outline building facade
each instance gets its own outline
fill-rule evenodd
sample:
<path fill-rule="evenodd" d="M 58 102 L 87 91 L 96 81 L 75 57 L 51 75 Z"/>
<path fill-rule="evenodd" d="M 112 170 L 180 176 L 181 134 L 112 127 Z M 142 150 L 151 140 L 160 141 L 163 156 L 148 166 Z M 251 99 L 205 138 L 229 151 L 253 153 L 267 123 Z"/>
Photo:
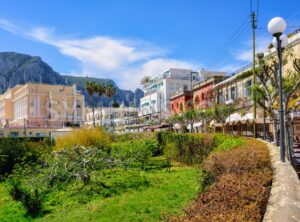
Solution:
<path fill-rule="evenodd" d="M 213 87 L 217 84 L 221 82 L 223 80 L 227 78 L 223 75 L 224 76 L 213 76 L 205 80 L 198 83 L 193 86 L 193 104 L 195 109 L 203 109 L 208 108 L 214 104 L 215 93 L 214 92 Z"/>
<path fill-rule="evenodd" d="M 171 115 L 178 114 L 179 114 L 189 109 L 190 108 L 192 108 L 192 95 L 191 91 L 185 90 L 179 90 L 171 96 L 170 100 L 171 110 Z"/>
<path fill-rule="evenodd" d="M 76 85 L 71 86 L 38 84 L 29 83 L 25 85 L 18 85 L 13 88 L 8 89 L 4 94 L 0 95 L 0 127 L 9 128 L 60 128 L 66 126 L 79 126 L 83 124 L 84 118 L 84 97 L 81 92 L 77 91 Z"/>
<path fill-rule="evenodd" d="M 171 114 L 170 106 L 171 108 L 170 100 L 171 96 L 180 89 L 189 90 L 192 88 L 192 84 L 199 81 L 200 79 L 199 73 L 191 70 L 185 69 L 179 69 L 171 68 L 159 75 L 152 78 L 150 83 L 144 86 L 144 97 L 141 98 L 139 116 L 143 116 L 147 118 L 152 119 L 164 118 Z"/>
<path fill-rule="evenodd" d="M 124 103 L 123 103 L 118 107 L 97 107 L 94 109 L 94 113 L 95 121 L 96 125 L 109 128 L 110 127 L 117 127 L 126 125 L 130 125 L 131 123 L 136 122 L 137 116 L 138 118 L 138 113 L 139 109 L 136 107 L 125 107 Z M 92 126 L 93 124 L 93 112 L 91 107 L 87 107 L 86 110 L 86 116 L 85 121 L 86 119 L 86 125 L 88 125 Z"/>

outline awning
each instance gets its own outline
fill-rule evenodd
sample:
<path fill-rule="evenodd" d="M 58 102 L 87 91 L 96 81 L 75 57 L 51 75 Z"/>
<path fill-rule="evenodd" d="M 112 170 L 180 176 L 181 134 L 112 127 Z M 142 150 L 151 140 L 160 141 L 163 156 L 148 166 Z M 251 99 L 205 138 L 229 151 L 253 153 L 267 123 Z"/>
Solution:
<path fill-rule="evenodd" d="M 235 113 L 231 114 L 231 115 L 227 117 L 225 122 L 228 123 L 239 121 L 242 119 L 241 115 L 238 113 Z"/>
<path fill-rule="evenodd" d="M 173 126 L 174 129 L 181 129 L 181 125 L 177 123 L 176 122 Z"/>
<path fill-rule="evenodd" d="M 195 122 L 193 126 L 195 127 L 199 127 L 202 126 L 202 122 L 196 122 L 196 124 Z"/>
<path fill-rule="evenodd" d="M 253 120 L 254 118 L 253 113 L 248 113 L 243 116 L 241 118 L 242 121 L 249 120 Z"/>
<path fill-rule="evenodd" d="M 193 128 L 197 127 L 202 126 L 202 122 L 198 122 L 193 124 Z M 191 127 L 191 124 L 188 124 L 187 126 L 187 130 L 188 128 L 190 131 Z"/>
<path fill-rule="evenodd" d="M 219 123 L 214 120 L 212 120 L 209 125 L 211 127 L 222 127 L 222 123 Z"/>

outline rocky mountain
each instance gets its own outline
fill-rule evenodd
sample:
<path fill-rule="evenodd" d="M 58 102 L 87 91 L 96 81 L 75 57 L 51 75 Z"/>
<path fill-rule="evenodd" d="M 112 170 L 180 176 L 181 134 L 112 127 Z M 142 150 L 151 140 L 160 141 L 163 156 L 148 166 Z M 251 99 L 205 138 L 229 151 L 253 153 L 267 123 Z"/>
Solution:
<path fill-rule="evenodd" d="M 92 97 L 89 96 L 84 88 L 85 83 L 88 81 L 92 81 L 105 83 L 109 83 L 113 84 L 116 88 L 116 94 L 113 99 L 115 101 L 120 104 L 123 102 L 127 106 L 139 106 L 140 99 L 143 95 L 142 90 L 138 89 L 134 91 L 126 90 L 119 89 L 113 81 L 108 79 L 91 78 L 85 77 L 67 76 L 61 75 L 57 72 L 56 72 L 46 63 L 39 57 L 13 52 L 0 52 L 0 93 L 5 92 L 9 87 L 13 87 L 18 84 L 24 84 L 28 82 L 36 83 L 59 84 L 71 85 L 75 83 L 77 86 L 78 90 L 81 90 L 85 96 L 86 104 L 100 104 L 104 106 L 109 106 L 109 100 L 104 96 L 100 97 L 96 95 Z"/>

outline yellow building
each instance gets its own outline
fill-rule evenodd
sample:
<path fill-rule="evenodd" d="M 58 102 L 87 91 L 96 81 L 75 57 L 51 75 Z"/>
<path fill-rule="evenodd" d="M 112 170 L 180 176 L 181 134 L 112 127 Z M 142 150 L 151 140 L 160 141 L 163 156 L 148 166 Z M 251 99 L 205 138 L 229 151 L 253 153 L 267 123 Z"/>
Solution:
<path fill-rule="evenodd" d="M 38 84 L 29 83 L 25 85 L 18 85 L 13 88 L 8 89 L 4 94 L 0 95 L 0 128 L 20 128 L 24 129 L 55 128 L 61 128 L 65 126 L 79 126 L 83 124 L 84 118 L 84 96 L 76 89 L 76 85 L 71 86 Z"/>

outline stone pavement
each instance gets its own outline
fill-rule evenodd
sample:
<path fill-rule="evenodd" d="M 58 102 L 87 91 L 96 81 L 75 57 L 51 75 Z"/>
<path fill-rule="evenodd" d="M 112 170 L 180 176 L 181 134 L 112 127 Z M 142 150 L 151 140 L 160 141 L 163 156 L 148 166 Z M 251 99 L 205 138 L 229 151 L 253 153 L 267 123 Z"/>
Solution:
<path fill-rule="evenodd" d="M 280 155 L 279 148 L 269 143 L 265 142 L 268 146 L 270 152 L 272 168 L 273 168 L 273 180 L 271 192 L 268 205 L 264 217 L 263 222 L 300 222 L 300 182 L 298 177 L 294 169 L 287 160 L 283 164 L 280 160 Z"/>

